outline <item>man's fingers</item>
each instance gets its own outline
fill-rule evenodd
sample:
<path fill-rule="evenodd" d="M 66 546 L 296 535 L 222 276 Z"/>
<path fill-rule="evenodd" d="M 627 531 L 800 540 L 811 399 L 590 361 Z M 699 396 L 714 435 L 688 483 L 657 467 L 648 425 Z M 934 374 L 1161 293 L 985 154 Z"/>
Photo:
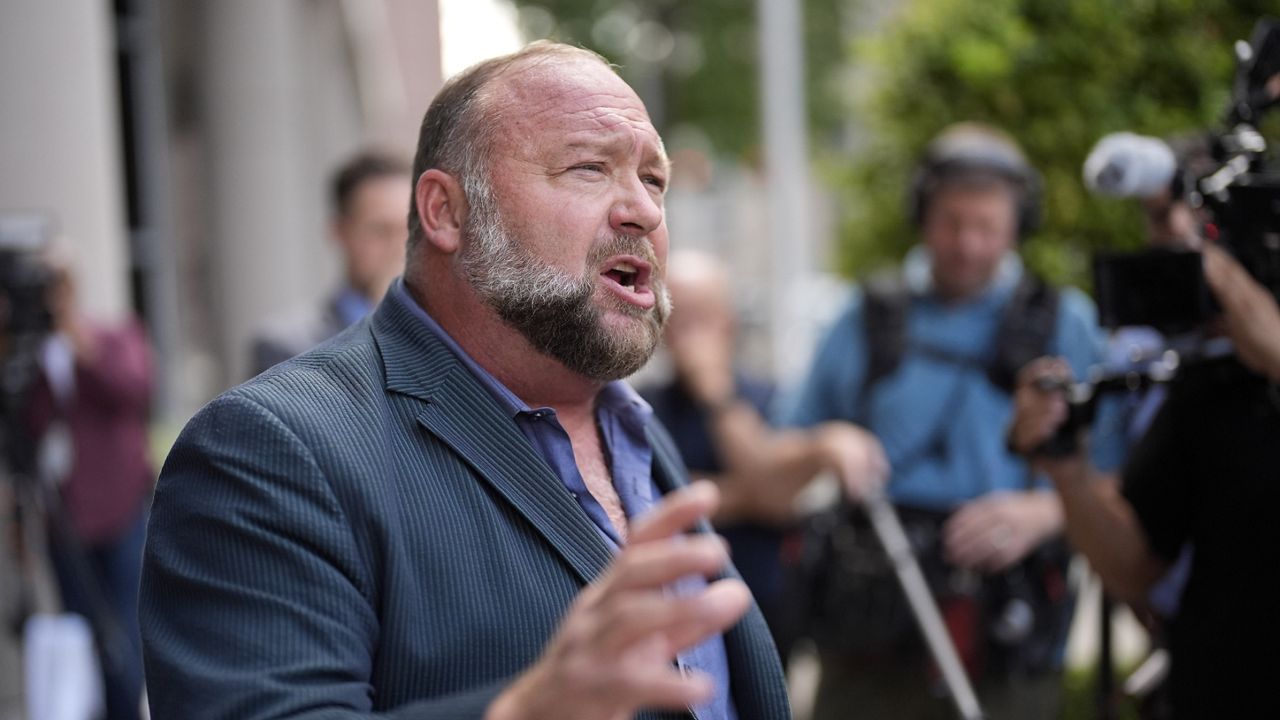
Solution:
<path fill-rule="evenodd" d="M 623 654 L 634 645 L 656 636 L 663 638 L 663 660 L 670 660 L 678 652 L 730 627 L 744 614 L 750 605 L 751 595 L 745 585 L 736 580 L 722 580 L 709 584 L 706 589 L 692 596 L 680 597 L 657 593 L 633 593 L 615 600 L 599 613 L 601 651 L 607 656 Z"/>
<path fill-rule="evenodd" d="M 992 555 L 1003 549 L 1016 531 L 1003 510 L 1004 505 L 1012 500 L 996 496 L 990 496 L 968 503 L 955 512 L 943 527 L 943 537 L 944 547 L 950 557 L 958 563 L 968 567 L 981 567 L 989 561 Z"/>
<path fill-rule="evenodd" d="M 640 519 L 630 530 L 628 543 L 631 545 L 653 541 L 674 536 L 690 528 L 700 519 L 709 517 L 719 504 L 719 492 L 713 483 L 706 481 L 697 481 L 687 487 L 667 494 L 652 512 Z"/>
<path fill-rule="evenodd" d="M 631 717 L 639 708 L 684 709 L 709 700 L 715 693 L 715 682 L 703 673 L 682 673 L 673 666 L 665 638 L 655 635 L 629 649 L 626 654 L 584 653 L 585 647 L 579 646 L 578 650 L 560 654 L 555 660 L 544 659 L 520 680 L 525 686 L 525 697 L 529 698 L 530 686 L 535 697 L 541 696 L 542 713 L 535 711 L 525 717 L 572 717 L 596 720 L 620 720 Z"/>
<path fill-rule="evenodd" d="M 973 568 L 990 571 L 1002 568 L 1008 564 L 1008 558 L 1015 553 L 1016 530 L 1012 525 L 998 524 L 978 529 L 967 529 L 964 533 L 946 537 L 944 541 L 944 552 L 947 560 L 960 567 Z"/>
<path fill-rule="evenodd" d="M 943 542 L 948 547 L 963 548 L 976 544 L 979 538 L 985 534 L 986 528 L 992 524 L 993 520 L 990 513 L 982 512 L 971 506 L 966 506 L 957 511 L 945 524 L 943 528 Z"/>
<path fill-rule="evenodd" d="M 855 500 L 859 500 L 872 490 L 881 486 L 887 481 L 890 471 L 889 462 L 880 442 L 874 435 L 846 422 L 832 421 L 822 425 L 817 431 L 818 448 L 824 455 L 826 463 L 837 472 L 848 496 Z"/>
<path fill-rule="evenodd" d="M 673 538 L 667 542 L 651 542 L 640 545 L 629 545 L 615 561 L 609 575 L 603 582 L 603 598 L 619 593 L 642 589 L 655 589 L 688 575 L 710 576 L 722 570 L 729 560 L 725 542 L 716 535 L 697 535 Z"/>
<path fill-rule="evenodd" d="M 576 668 L 567 676 L 569 685 L 584 689 L 594 687 L 607 693 L 607 705 L 620 708 L 646 707 L 680 709 L 706 701 L 715 691 L 712 679 L 699 673 L 681 673 L 671 666 L 677 653 L 729 628 L 747 611 L 751 602 L 750 592 L 740 580 L 717 580 L 695 595 L 676 597 L 657 590 L 620 594 L 587 610 L 579 607 L 561 632 L 561 667 Z"/>
<path fill-rule="evenodd" d="M 1019 388 L 1014 398 L 1015 414 L 1009 434 L 1014 447 L 1020 453 L 1029 453 L 1046 441 L 1068 417 L 1068 409 L 1065 395 L 1058 389 L 1045 388 L 1046 379 L 1052 386 L 1071 378 L 1071 368 L 1062 358 L 1038 358 L 1026 366 L 1019 372 Z"/>
<path fill-rule="evenodd" d="M 655 709 L 682 710 L 705 702 L 712 698 L 715 692 L 715 682 L 704 673 L 696 672 L 685 674 L 668 664 L 628 678 L 619 691 L 627 697 L 629 705 Z"/>
<path fill-rule="evenodd" d="M 1045 356 L 1036 359 L 1021 368 L 1018 374 L 1018 385 L 1032 385 L 1038 380 L 1048 378 L 1061 379 L 1068 382 L 1072 377 L 1072 370 L 1064 358 L 1060 357 Z"/>

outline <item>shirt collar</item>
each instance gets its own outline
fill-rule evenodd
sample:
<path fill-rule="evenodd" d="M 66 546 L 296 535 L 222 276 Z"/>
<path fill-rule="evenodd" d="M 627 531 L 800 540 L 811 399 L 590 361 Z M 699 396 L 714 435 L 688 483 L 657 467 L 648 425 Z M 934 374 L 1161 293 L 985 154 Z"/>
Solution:
<path fill-rule="evenodd" d="M 513 418 L 522 413 L 535 412 L 532 408 L 466 353 L 462 348 L 409 294 L 401 278 L 392 284 L 391 292 L 403 305 L 459 359 L 494 398 L 506 414 Z M 617 379 L 606 384 L 597 396 L 597 410 L 616 415 L 633 428 L 643 428 L 653 413 L 651 406 L 626 382 Z"/>
<path fill-rule="evenodd" d="M 653 409 L 630 384 L 620 379 L 606 383 L 597 398 L 598 411 L 614 414 L 635 431 L 642 431 L 653 414 Z"/>

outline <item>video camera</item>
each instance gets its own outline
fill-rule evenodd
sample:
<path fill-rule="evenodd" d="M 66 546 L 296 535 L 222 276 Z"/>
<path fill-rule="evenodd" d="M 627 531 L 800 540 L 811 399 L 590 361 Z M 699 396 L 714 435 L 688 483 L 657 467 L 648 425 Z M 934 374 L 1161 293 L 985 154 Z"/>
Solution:
<path fill-rule="evenodd" d="M 1101 140 L 1085 163 L 1085 180 L 1092 190 L 1105 195 L 1150 198 L 1164 193 L 1205 217 L 1204 237 L 1218 241 L 1264 286 L 1280 300 L 1280 173 L 1266 167 L 1268 144 L 1256 127 L 1266 112 L 1280 100 L 1280 21 L 1265 18 L 1256 25 L 1251 43 L 1236 42 L 1238 68 L 1223 131 L 1212 136 L 1213 167 L 1197 176 L 1187 168 L 1179 168 L 1171 149 L 1160 140 L 1122 132 Z M 1105 327 L 1150 326 L 1170 337 L 1201 329 L 1219 311 L 1204 278 L 1200 253 L 1167 249 L 1154 249 L 1137 253 L 1097 255 L 1094 259 L 1094 278 L 1101 323 Z"/>
<path fill-rule="evenodd" d="M 1084 164 L 1085 183 L 1098 194 L 1184 203 L 1204 220 L 1203 236 L 1217 241 L 1280 301 L 1280 172 L 1267 168 L 1267 143 L 1256 127 L 1266 111 L 1280 102 L 1280 21 L 1265 18 L 1256 25 L 1251 42 L 1235 44 L 1238 66 L 1224 131 L 1214 135 L 1210 144 L 1213 164 L 1198 174 L 1189 168 L 1181 168 L 1171 148 L 1159 139 L 1124 133 L 1113 134 L 1100 141 Z M 1068 401 L 1068 418 L 1054 436 L 1035 452 L 1055 457 L 1075 452 L 1079 431 L 1092 423 L 1099 398 L 1110 393 L 1140 392 L 1156 384 L 1171 381 L 1185 364 L 1222 354 L 1222 343 L 1204 339 L 1204 329 L 1220 311 L 1204 276 L 1201 254 L 1192 250 L 1158 247 L 1135 253 L 1099 253 L 1092 262 L 1100 322 L 1105 328 L 1149 327 L 1162 335 L 1162 342 L 1128 358 L 1125 367 L 1096 367 L 1082 383 L 1049 378 L 1037 384 L 1041 389 L 1063 391 Z"/>
<path fill-rule="evenodd" d="M 22 413 L 27 393 L 38 372 L 38 357 L 43 341 L 52 330 L 53 320 L 49 300 L 49 289 L 53 280 L 52 272 L 42 257 L 53 230 L 53 221 L 42 213 L 0 213 L 0 423 L 0 477 L 8 470 L 19 476 L 27 474 L 33 461 L 30 443 L 22 441 L 23 432 Z"/>

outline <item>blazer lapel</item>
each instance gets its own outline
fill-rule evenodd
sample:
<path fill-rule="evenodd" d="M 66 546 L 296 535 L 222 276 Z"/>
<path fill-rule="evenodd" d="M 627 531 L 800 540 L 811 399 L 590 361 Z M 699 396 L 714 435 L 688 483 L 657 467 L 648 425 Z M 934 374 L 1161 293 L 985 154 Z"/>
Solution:
<path fill-rule="evenodd" d="M 570 493 L 490 395 L 446 345 L 405 308 L 394 292 L 389 294 L 373 318 L 373 330 L 383 354 L 388 390 L 422 400 L 416 421 L 452 449 L 522 515 L 575 572 L 584 584 L 599 578 L 613 558 L 612 551 Z"/>
<path fill-rule="evenodd" d="M 488 394 L 471 376 L 468 370 L 459 366 L 444 384 L 441 392 L 425 405 L 418 416 L 419 422 L 446 443 L 466 461 L 530 522 L 575 571 L 584 583 L 590 583 L 602 574 L 614 556 L 597 529 L 562 483 Z"/>

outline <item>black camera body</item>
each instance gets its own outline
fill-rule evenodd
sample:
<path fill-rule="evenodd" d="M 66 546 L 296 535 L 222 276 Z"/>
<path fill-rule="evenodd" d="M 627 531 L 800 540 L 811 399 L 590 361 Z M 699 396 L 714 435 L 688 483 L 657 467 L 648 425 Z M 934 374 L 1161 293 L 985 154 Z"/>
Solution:
<path fill-rule="evenodd" d="M 1263 114 L 1280 100 L 1274 88 L 1280 73 L 1280 21 L 1265 19 L 1257 24 L 1250 45 L 1237 44 L 1239 62 L 1231 104 L 1225 120 L 1226 131 L 1217 133 L 1212 144 L 1216 169 L 1198 178 L 1175 177 L 1169 188 L 1196 209 L 1204 211 L 1211 221 L 1206 234 L 1234 255 L 1252 276 L 1280 301 L 1280 173 L 1266 167 L 1268 144 L 1255 127 Z M 1102 326 L 1112 329 L 1129 326 L 1150 326 L 1171 337 L 1200 329 L 1219 312 L 1203 275 L 1200 253 L 1158 249 L 1136 253 L 1096 255 L 1093 264 L 1095 289 Z"/>
<path fill-rule="evenodd" d="M 34 460 L 34 451 L 26 437 L 22 414 L 26 396 L 38 372 L 39 353 L 44 340 L 52 330 L 53 320 L 50 304 L 50 290 L 54 277 L 43 256 L 54 226 L 47 216 L 36 213 L 0 213 L 0 477 L 6 469 L 21 477 L 30 474 Z"/>
<path fill-rule="evenodd" d="M 52 327 L 52 317 L 48 302 L 49 289 L 52 279 L 51 273 L 41 257 L 47 237 L 47 221 L 37 216 L 1 215 L 0 220 L 0 336 L 16 346 L 29 337 L 45 335 Z"/>
<path fill-rule="evenodd" d="M 43 256 L 52 232 L 52 221 L 46 216 L 36 213 L 0 213 L 0 362 L 8 362 L 11 357 L 28 351 L 31 345 L 38 343 L 52 329 L 53 319 L 49 303 L 53 274 Z"/>
<path fill-rule="evenodd" d="M 1093 423 L 1099 399 L 1108 394 L 1141 393 L 1155 385 L 1170 381 L 1177 373 L 1182 358 L 1177 351 L 1170 349 L 1150 358 L 1134 360 L 1130 366 L 1120 370 L 1098 371 L 1085 381 L 1075 382 L 1054 378 L 1045 378 L 1037 381 L 1036 386 L 1039 390 L 1063 392 L 1067 401 L 1068 413 L 1065 420 L 1052 437 L 1032 452 L 1047 457 L 1067 457 L 1079 451 L 1081 434 Z"/>
<path fill-rule="evenodd" d="M 1149 326 L 1168 336 L 1191 332 L 1202 327 L 1219 311 L 1203 273 L 1201 253 L 1161 248 L 1154 249 L 1136 253 L 1097 253 L 1093 259 L 1094 284 L 1100 324 L 1109 329 L 1134 326 Z"/>

